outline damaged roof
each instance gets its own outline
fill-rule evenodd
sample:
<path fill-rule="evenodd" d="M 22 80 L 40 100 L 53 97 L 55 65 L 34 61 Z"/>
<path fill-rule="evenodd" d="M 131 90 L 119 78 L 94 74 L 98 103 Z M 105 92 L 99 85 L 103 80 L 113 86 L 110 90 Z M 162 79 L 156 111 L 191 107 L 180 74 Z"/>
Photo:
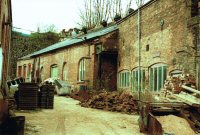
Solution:
<path fill-rule="evenodd" d="M 61 42 L 56 43 L 52 45 L 40 50 L 33 53 L 20 58 L 21 59 L 28 59 L 32 57 L 40 55 L 46 53 L 59 49 L 69 46 L 79 43 L 84 42 L 89 39 L 91 39 L 101 36 L 105 35 L 112 32 L 116 30 L 118 30 L 118 26 L 116 25 L 112 25 L 112 26 L 104 28 L 105 29 L 101 29 L 97 31 L 91 32 L 87 34 L 81 35 L 80 37 L 72 38 L 67 39 Z"/>

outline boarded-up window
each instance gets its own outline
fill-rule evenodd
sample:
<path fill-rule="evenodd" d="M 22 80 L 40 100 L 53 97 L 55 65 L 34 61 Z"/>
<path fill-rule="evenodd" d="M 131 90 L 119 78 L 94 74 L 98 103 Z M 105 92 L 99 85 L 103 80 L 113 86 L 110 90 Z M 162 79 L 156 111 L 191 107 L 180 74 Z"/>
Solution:
<path fill-rule="evenodd" d="M 30 78 L 31 78 L 31 64 L 28 64 L 28 68 L 27 77 Z"/>
<path fill-rule="evenodd" d="M 23 77 L 26 78 L 27 69 L 25 64 L 23 67 Z"/>
<path fill-rule="evenodd" d="M 119 88 L 126 88 L 130 86 L 130 72 L 127 70 L 123 70 L 125 71 L 121 71 L 118 75 L 118 84 Z"/>
<path fill-rule="evenodd" d="M 150 69 L 150 90 L 153 91 L 157 92 L 161 90 L 160 89 L 164 87 L 164 83 L 166 79 L 167 73 L 166 65 L 164 64 L 155 64 L 157 65 L 153 65 Z"/>
<path fill-rule="evenodd" d="M 139 71 L 137 67 L 136 69 L 132 70 L 132 77 L 131 75 L 132 81 L 132 86 L 131 84 L 132 87 L 133 92 L 134 91 L 138 91 L 138 73 Z M 140 81 L 141 91 L 144 91 L 145 87 L 146 80 L 145 77 L 145 69 L 141 69 L 140 72 Z"/>
<path fill-rule="evenodd" d="M 56 65 L 52 65 L 51 68 L 51 78 L 58 78 L 58 66 Z"/>
<path fill-rule="evenodd" d="M 22 66 L 18 66 L 18 77 L 22 77 Z"/>

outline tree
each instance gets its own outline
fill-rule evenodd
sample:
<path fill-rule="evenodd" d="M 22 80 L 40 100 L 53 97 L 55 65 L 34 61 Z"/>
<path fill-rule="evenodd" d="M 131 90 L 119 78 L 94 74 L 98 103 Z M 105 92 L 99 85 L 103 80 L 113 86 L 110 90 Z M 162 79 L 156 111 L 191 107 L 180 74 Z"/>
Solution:
<path fill-rule="evenodd" d="M 82 10 L 80 10 L 80 21 L 78 24 L 82 27 L 93 28 L 97 25 L 98 25 L 103 21 L 113 21 L 115 16 L 117 15 L 120 16 L 124 16 L 127 12 L 129 8 L 130 8 L 132 4 L 132 0 L 123 0 L 124 4 L 125 2 L 126 7 L 124 8 L 123 9 L 122 0 L 84 0 L 84 9 Z"/>
<path fill-rule="evenodd" d="M 51 25 L 38 26 L 37 31 L 39 33 L 45 33 L 50 32 L 57 33 L 57 29 L 55 25 L 53 24 L 49 24 Z"/>

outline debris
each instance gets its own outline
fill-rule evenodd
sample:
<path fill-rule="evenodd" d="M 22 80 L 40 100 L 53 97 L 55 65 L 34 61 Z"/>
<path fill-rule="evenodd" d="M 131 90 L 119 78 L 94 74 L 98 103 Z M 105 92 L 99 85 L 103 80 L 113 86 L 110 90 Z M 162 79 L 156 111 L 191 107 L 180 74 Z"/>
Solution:
<path fill-rule="evenodd" d="M 137 112 L 138 110 L 137 101 L 134 99 L 132 95 L 126 93 L 116 92 L 102 92 L 102 93 L 92 96 L 89 100 L 83 101 L 81 102 L 81 106 L 86 107 L 94 108 L 99 109 L 110 111 L 124 112 L 125 113 L 132 114 Z"/>
<path fill-rule="evenodd" d="M 181 92 L 183 89 L 182 85 L 183 87 L 183 85 L 188 87 L 192 87 L 195 88 L 195 79 L 192 75 L 186 74 L 188 75 L 184 75 L 173 77 L 172 76 L 168 77 L 168 78 L 165 82 L 165 90 L 171 91 L 176 94 Z"/>
<path fill-rule="evenodd" d="M 200 91 L 197 90 L 184 85 L 180 86 L 184 89 L 197 94 L 200 94 Z"/>
<path fill-rule="evenodd" d="M 70 94 L 70 97 L 74 99 L 81 101 L 79 102 L 84 102 L 90 99 L 92 95 L 93 94 L 89 91 L 85 90 L 80 90 L 75 92 L 74 92 Z"/>
<path fill-rule="evenodd" d="M 192 95 L 184 92 L 182 90 L 182 92 L 178 94 L 174 94 L 173 96 L 174 96 L 185 103 L 190 105 L 193 106 L 200 106 L 200 99 L 195 97 L 195 96 Z"/>

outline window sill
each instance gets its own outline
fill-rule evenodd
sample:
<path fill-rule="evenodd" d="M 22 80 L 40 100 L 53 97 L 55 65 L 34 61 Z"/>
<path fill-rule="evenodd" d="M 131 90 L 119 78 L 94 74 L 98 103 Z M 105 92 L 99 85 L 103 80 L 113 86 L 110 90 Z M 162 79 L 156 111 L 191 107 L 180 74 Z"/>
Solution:
<path fill-rule="evenodd" d="M 91 81 L 87 80 L 83 80 L 85 81 L 78 81 L 77 84 L 84 84 Z"/>

